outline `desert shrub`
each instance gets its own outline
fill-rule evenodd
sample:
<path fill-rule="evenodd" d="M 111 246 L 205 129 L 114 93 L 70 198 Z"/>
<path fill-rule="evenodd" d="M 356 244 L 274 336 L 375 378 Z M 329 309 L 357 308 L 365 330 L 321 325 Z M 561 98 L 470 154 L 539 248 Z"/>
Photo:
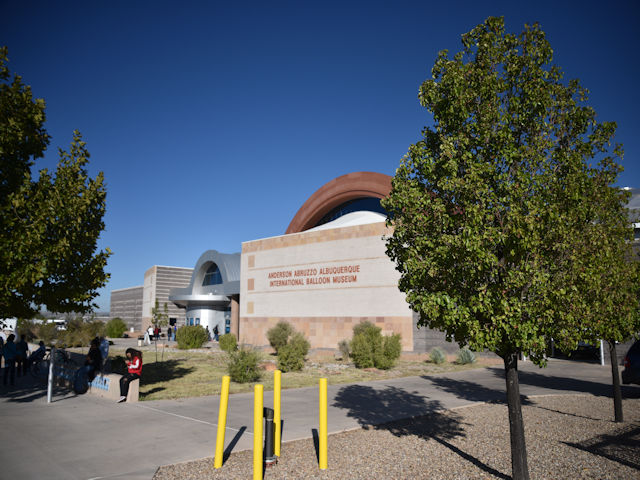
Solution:
<path fill-rule="evenodd" d="M 237 341 L 235 335 L 231 333 L 226 333 L 219 337 L 219 345 L 221 350 L 227 352 L 237 351 Z"/>
<path fill-rule="evenodd" d="M 258 365 L 260 360 L 258 352 L 249 348 L 243 347 L 236 351 L 229 352 L 228 358 L 227 369 L 230 377 L 234 382 L 241 383 L 254 382 L 259 380 L 261 375 Z"/>
<path fill-rule="evenodd" d="M 379 333 L 381 332 L 381 328 L 377 327 L 372 323 L 368 321 L 365 321 L 358 324 L 353 327 L 353 336 L 361 334 L 376 335 L 376 332 Z"/>
<path fill-rule="evenodd" d="M 384 357 L 389 359 L 393 362 L 399 358 L 402 350 L 401 343 L 401 334 L 392 334 L 392 335 L 384 337 Z"/>
<path fill-rule="evenodd" d="M 83 347 L 88 346 L 92 338 L 94 338 L 93 332 L 93 328 L 90 324 L 90 322 L 85 322 L 80 315 L 74 318 L 68 319 L 66 323 L 66 330 L 58 332 L 58 344 L 67 347 Z"/>
<path fill-rule="evenodd" d="M 457 355 L 457 363 L 462 365 L 467 364 L 474 363 L 476 360 L 475 354 L 470 350 L 466 347 L 465 347 L 460 350 L 459 351 Z"/>
<path fill-rule="evenodd" d="M 51 322 L 52 323 L 43 323 L 37 326 L 37 338 L 43 341 L 48 345 L 51 345 L 58 335 L 57 327 L 55 323 Z"/>
<path fill-rule="evenodd" d="M 177 344 L 179 349 L 193 349 L 202 347 L 208 340 L 208 335 L 206 330 L 200 325 L 187 325 L 189 326 L 184 326 L 178 329 L 176 335 Z"/>
<path fill-rule="evenodd" d="M 37 325 L 33 321 L 25 319 L 18 319 L 16 325 L 17 336 L 16 340 L 17 342 L 24 333 L 27 342 L 32 341 L 37 337 Z"/>
<path fill-rule="evenodd" d="M 98 337 L 102 337 L 105 333 L 105 328 L 106 324 L 104 322 L 97 320 L 91 320 L 84 323 L 83 328 L 86 329 L 89 337 L 91 339 Z"/>
<path fill-rule="evenodd" d="M 436 364 L 441 364 L 445 362 L 446 361 L 446 357 L 444 353 L 440 348 L 436 347 L 431 350 L 430 355 L 430 361 Z"/>
<path fill-rule="evenodd" d="M 294 332 L 286 345 L 284 345 L 279 349 L 277 357 L 278 359 L 278 367 L 282 372 L 295 371 L 299 371 L 304 367 L 305 357 L 308 353 L 310 347 L 309 343 L 302 333 L 298 332 Z"/>
<path fill-rule="evenodd" d="M 343 339 L 338 344 L 338 348 L 341 353 L 343 361 L 347 361 L 350 357 L 351 351 L 349 340 Z"/>
<path fill-rule="evenodd" d="M 369 322 L 362 322 L 353 328 L 354 335 L 350 344 L 351 350 L 351 357 L 354 363 L 357 368 L 366 368 L 375 367 L 381 369 L 388 369 L 392 367 L 396 359 L 399 358 L 401 351 L 401 337 L 398 333 L 386 337 L 381 334 L 381 329 Z"/>
<path fill-rule="evenodd" d="M 375 366 L 374 355 L 376 348 L 376 346 L 367 335 L 360 333 L 362 334 L 355 335 L 351 341 L 350 345 L 351 349 L 351 358 L 357 368 L 370 368 Z"/>
<path fill-rule="evenodd" d="M 105 328 L 106 336 L 113 338 L 121 338 L 124 333 L 127 329 L 126 323 L 119 317 L 116 317 L 108 321 Z"/>
<path fill-rule="evenodd" d="M 294 329 L 289 323 L 282 321 L 279 322 L 273 327 L 267 331 L 267 338 L 270 344 L 275 350 L 277 355 L 279 350 L 282 346 L 286 345 L 289 340 L 289 337 L 294 333 Z"/>

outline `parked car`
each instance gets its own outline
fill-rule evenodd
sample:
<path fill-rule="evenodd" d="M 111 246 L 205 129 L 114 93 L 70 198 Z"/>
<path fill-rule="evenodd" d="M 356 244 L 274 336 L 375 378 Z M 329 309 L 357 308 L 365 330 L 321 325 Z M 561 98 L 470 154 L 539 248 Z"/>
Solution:
<path fill-rule="evenodd" d="M 622 382 L 625 384 L 633 383 L 640 384 L 640 339 L 631 346 L 624 359 L 624 369 L 622 372 Z"/>

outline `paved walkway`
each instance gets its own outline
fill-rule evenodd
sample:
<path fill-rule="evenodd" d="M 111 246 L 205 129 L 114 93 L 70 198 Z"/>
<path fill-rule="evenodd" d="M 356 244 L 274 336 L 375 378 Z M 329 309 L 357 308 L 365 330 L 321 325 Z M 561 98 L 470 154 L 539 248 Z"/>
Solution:
<path fill-rule="evenodd" d="M 23 378 L 13 390 L 0 387 L 0 462 L 2 478 L 41 478 L 67 480 L 109 479 L 150 480 L 158 466 L 214 456 L 219 398 L 214 396 L 168 401 L 150 401 L 133 404 L 116 404 L 90 395 L 78 396 L 58 391 L 51 404 L 46 404 L 46 391 Z M 485 368 L 429 377 L 412 377 L 355 384 L 329 386 L 329 432 L 333 433 L 367 424 L 376 423 L 487 401 L 504 401 L 504 380 L 502 368 Z M 528 362 L 520 364 L 520 383 L 522 395 L 577 393 L 610 394 L 610 367 L 555 359 L 544 369 L 539 369 Z M 317 388 L 282 390 L 283 441 L 312 437 L 312 429 L 317 428 L 318 402 Z M 225 443 L 227 452 L 252 448 L 253 394 L 235 394 L 230 397 Z M 624 396 L 640 397 L 640 387 L 624 387 Z M 264 406 L 272 406 L 272 392 L 265 392 Z"/>

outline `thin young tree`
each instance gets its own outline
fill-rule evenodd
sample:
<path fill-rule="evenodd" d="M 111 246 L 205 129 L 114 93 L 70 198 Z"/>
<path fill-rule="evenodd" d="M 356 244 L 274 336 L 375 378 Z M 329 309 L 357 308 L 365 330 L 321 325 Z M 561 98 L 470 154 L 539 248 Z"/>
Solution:
<path fill-rule="evenodd" d="M 160 309 L 158 300 L 156 298 L 155 305 L 151 311 L 151 322 L 155 329 L 156 328 L 160 329 L 168 324 L 168 307 L 165 301 L 162 312 Z M 155 341 L 156 363 L 157 361 L 157 336 L 155 336 Z M 162 356 L 163 359 L 163 353 Z"/>
<path fill-rule="evenodd" d="M 443 331 L 449 339 L 478 351 L 489 350 L 500 356 L 504 362 L 510 434 L 513 479 L 529 479 L 518 376 L 518 356 L 527 353 L 535 364 L 544 366 L 547 341 L 553 338 L 562 345 L 575 345 L 583 334 L 580 306 L 566 300 L 572 296 L 584 303 L 584 296 L 575 295 L 576 285 L 568 282 L 576 270 L 565 271 L 575 253 L 576 231 L 589 220 L 583 187 L 599 170 L 586 164 L 605 156 L 616 124 L 595 122 L 595 111 L 585 103 L 588 94 L 575 79 L 564 83 L 562 69 L 552 64 L 552 49 L 539 25 L 527 25 L 520 35 L 506 33 L 503 18 L 491 17 L 462 37 L 463 49 L 450 58 L 446 50 L 439 53 L 432 70 L 432 77 L 420 85 L 419 100 L 433 116 L 433 125 L 423 128 L 423 138 L 409 148 L 393 178 L 391 194 L 383 203 L 394 231 L 387 241 L 387 253 L 402 274 L 398 286 L 419 316 L 419 324 Z"/>

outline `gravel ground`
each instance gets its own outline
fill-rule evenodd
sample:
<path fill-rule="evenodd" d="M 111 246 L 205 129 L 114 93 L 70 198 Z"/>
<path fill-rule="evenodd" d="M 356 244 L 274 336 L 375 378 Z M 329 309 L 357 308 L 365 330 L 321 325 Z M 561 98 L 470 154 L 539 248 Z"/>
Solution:
<path fill-rule="evenodd" d="M 481 404 L 407 420 L 330 435 L 328 441 L 328 471 L 319 471 L 313 438 L 282 444 L 280 460 L 277 465 L 266 470 L 264 479 L 350 479 L 509 479 L 511 471 L 507 407 L 503 404 Z M 587 395 L 559 395 L 528 398 L 523 408 L 530 475 L 532 480 L 547 479 L 640 479 L 640 398 L 624 400 L 625 423 L 613 423 L 613 403 L 610 398 Z M 155 473 L 154 480 L 197 479 L 252 479 L 252 451 L 232 453 L 220 470 L 213 469 L 213 458 L 162 467 Z"/>

